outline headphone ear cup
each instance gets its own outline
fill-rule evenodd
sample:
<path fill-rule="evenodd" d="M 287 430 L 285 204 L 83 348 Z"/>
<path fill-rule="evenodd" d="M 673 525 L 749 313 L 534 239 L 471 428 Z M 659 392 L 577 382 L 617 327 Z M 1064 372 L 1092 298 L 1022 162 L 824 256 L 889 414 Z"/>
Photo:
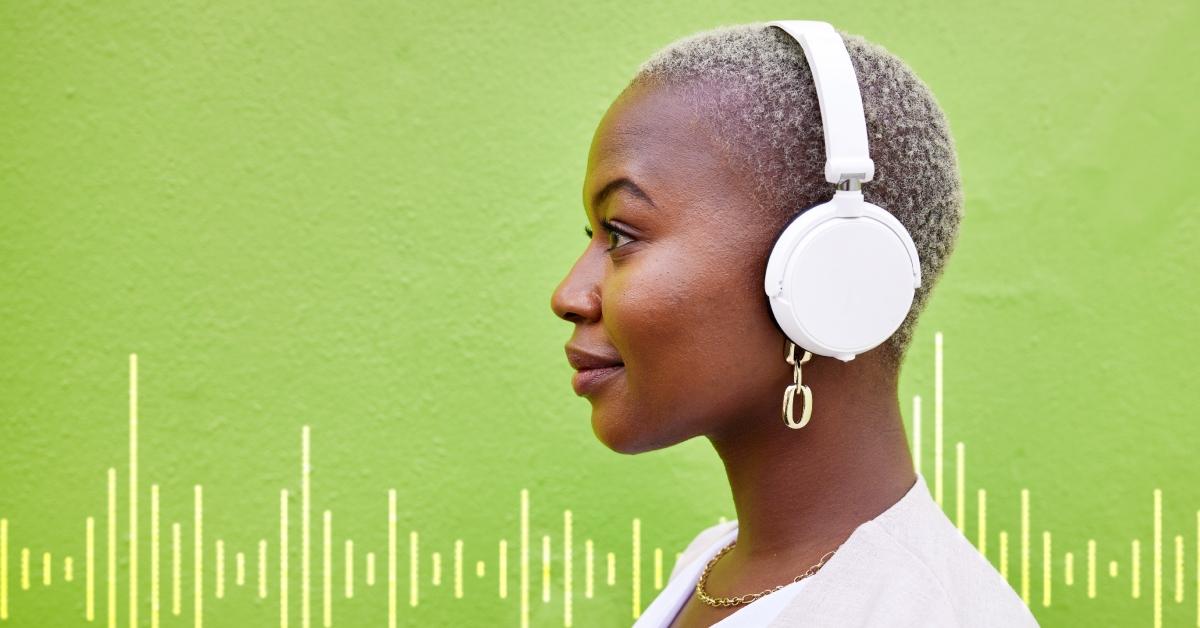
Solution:
<path fill-rule="evenodd" d="M 836 199 L 812 208 L 802 213 L 787 226 L 772 248 L 764 284 L 776 322 L 796 345 L 813 353 L 846 361 L 881 344 L 897 330 L 909 312 L 920 277 L 919 259 L 910 235 L 894 216 L 876 205 L 855 201 L 853 215 L 846 215 L 846 199 Z"/>

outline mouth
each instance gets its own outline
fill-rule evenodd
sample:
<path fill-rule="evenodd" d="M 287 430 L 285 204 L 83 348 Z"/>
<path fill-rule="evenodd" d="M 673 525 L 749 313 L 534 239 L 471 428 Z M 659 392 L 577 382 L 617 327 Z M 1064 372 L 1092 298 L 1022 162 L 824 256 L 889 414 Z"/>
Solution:
<path fill-rule="evenodd" d="M 624 372 L 624 363 L 598 367 L 579 369 L 572 378 L 572 386 L 578 396 L 585 396 L 595 392 Z"/>
<path fill-rule="evenodd" d="M 568 344 L 565 348 L 568 360 L 571 366 L 577 371 L 573 377 L 572 384 L 577 395 L 582 396 L 586 395 L 597 390 L 623 372 L 625 365 L 615 348 L 607 345 L 600 345 L 593 349 L 587 349 L 582 346 Z"/>

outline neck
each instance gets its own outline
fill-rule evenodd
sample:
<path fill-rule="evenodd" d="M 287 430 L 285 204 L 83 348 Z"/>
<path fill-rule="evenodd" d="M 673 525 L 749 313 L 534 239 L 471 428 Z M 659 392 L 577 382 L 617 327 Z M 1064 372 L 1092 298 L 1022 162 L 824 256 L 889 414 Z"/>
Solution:
<path fill-rule="evenodd" d="M 888 509 L 906 493 L 916 479 L 897 396 L 896 374 L 884 372 L 877 362 L 857 359 L 848 363 L 816 356 L 804 367 L 804 381 L 813 391 L 814 405 L 809 423 L 803 429 L 789 429 L 779 414 L 784 386 L 779 386 L 780 398 L 770 400 L 751 422 L 738 422 L 737 432 L 709 437 L 726 468 L 738 521 L 737 562 L 817 559 L 843 542 L 857 526 Z M 803 398 L 796 397 L 798 419 Z"/>

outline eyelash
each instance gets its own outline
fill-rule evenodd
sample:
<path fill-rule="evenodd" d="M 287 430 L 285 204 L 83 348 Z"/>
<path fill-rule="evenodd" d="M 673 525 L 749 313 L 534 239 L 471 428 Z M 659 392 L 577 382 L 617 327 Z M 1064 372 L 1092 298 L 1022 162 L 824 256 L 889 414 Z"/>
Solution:
<path fill-rule="evenodd" d="M 634 238 L 622 230 L 616 227 L 607 221 L 601 221 L 601 226 L 612 235 L 623 236 L 633 242 Z M 594 235 L 594 233 L 589 226 L 585 226 L 584 230 L 586 235 L 590 240 Z M 610 252 L 625 245 L 614 245 L 605 250 Z"/>

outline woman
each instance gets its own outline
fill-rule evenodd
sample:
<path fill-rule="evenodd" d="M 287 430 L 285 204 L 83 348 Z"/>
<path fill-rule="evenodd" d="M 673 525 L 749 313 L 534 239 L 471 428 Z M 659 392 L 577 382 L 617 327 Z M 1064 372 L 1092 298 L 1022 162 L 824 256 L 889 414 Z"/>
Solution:
<path fill-rule="evenodd" d="M 553 312 L 575 326 L 567 348 L 576 393 L 591 401 L 593 433 L 616 452 L 637 453 L 666 447 L 700 435 L 709 439 L 727 471 L 738 519 L 702 530 L 678 559 L 667 585 L 640 617 L 636 626 L 1035 626 L 1034 617 L 1008 584 L 949 521 L 913 468 L 896 390 L 899 371 L 915 322 L 955 243 L 962 204 L 955 150 L 944 116 L 930 92 L 904 63 L 880 47 L 841 31 L 861 93 L 875 177 L 861 187 L 865 200 L 885 208 L 907 228 L 919 257 L 921 284 L 900 327 L 880 345 L 847 361 L 797 350 L 775 320 L 762 287 L 766 261 L 778 236 L 800 211 L 830 199 L 835 189 L 821 174 L 826 158 L 817 90 L 800 44 L 778 28 L 754 24 L 710 30 L 675 42 L 648 59 L 607 111 L 594 134 L 584 182 L 587 248 L 552 296 Z M 779 402 L 801 371 L 812 398 L 795 397 L 811 414 L 798 423 Z"/>

